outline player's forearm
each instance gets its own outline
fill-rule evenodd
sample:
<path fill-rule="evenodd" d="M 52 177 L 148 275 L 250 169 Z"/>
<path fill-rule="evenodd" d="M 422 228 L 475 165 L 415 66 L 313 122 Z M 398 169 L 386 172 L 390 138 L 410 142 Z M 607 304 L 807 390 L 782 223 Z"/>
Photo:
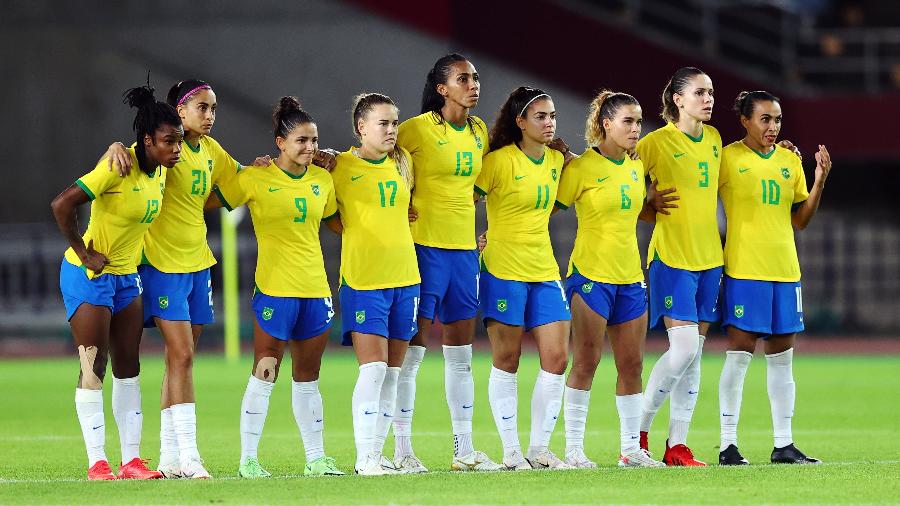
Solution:
<path fill-rule="evenodd" d="M 78 231 L 77 212 L 77 208 L 65 198 L 65 192 L 55 198 L 51 203 L 52 213 L 60 231 L 69 245 L 77 255 L 81 258 L 85 255 L 86 249 L 83 241 Z"/>
<path fill-rule="evenodd" d="M 795 229 L 802 230 L 806 228 L 817 211 L 820 203 L 822 194 L 824 187 L 824 183 L 816 181 L 813 186 L 806 201 L 792 214 L 792 224 Z"/>
<path fill-rule="evenodd" d="M 656 211 L 649 202 L 645 201 L 639 214 L 637 219 L 650 223 L 655 223 L 656 219 Z"/>

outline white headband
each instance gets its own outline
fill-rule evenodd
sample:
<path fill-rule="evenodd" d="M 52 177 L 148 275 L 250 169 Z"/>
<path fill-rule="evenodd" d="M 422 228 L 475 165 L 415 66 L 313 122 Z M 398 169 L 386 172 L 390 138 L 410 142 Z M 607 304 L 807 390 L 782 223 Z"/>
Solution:
<path fill-rule="evenodd" d="M 530 104 L 539 98 L 544 97 L 550 98 L 549 97 L 549 95 L 545 93 L 542 93 L 537 95 L 531 99 L 524 105 L 519 114 L 519 116 L 524 116 L 524 114 L 527 109 L 530 105 Z"/>

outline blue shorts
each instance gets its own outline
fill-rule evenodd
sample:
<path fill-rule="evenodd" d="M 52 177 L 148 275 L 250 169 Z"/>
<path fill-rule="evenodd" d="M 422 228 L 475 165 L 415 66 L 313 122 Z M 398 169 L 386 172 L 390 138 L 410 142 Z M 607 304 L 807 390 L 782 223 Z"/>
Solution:
<path fill-rule="evenodd" d="M 479 267 L 477 250 L 453 250 L 415 245 L 421 279 L 421 298 L 417 317 L 434 321 L 435 317 L 444 324 L 476 317 L 479 309 L 478 300 Z"/>
<path fill-rule="evenodd" d="M 206 269 L 191 273 L 164 273 L 150 265 L 144 264 L 137 267 L 144 285 L 144 328 L 155 327 L 154 317 L 169 321 L 188 321 L 192 324 L 203 325 L 214 323 L 214 317 L 210 271 Z"/>
<path fill-rule="evenodd" d="M 391 339 L 409 341 L 418 332 L 417 319 L 420 290 L 420 284 L 401 287 L 369 290 L 356 290 L 346 285 L 340 286 L 339 295 L 342 312 L 342 345 L 352 346 L 351 332 L 379 335 Z"/>
<path fill-rule="evenodd" d="M 738 279 L 726 275 L 724 279 L 724 291 L 722 308 L 723 318 L 723 326 L 733 326 L 741 330 L 761 334 L 765 339 L 770 335 L 792 334 L 804 330 L 801 286 L 800 282 L 780 282 Z"/>
<path fill-rule="evenodd" d="M 330 328 L 334 313 L 331 297 L 317 298 L 276 297 L 264 294 L 257 289 L 252 299 L 252 305 L 258 325 L 268 334 L 282 341 L 295 340 L 305 340 L 319 335 L 325 332 Z"/>
<path fill-rule="evenodd" d="M 136 273 L 122 275 L 108 274 L 103 274 L 93 279 L 89 279 L 85 270 L 63 259 L 60 269 L 60 288 L 66 310 L 67 322 L 71 319 L 80 305 L 86 303 L 96 306 L 106 306 L 115 314 L 131 304 L 142 292 L 140 276 Z"/>
<path fill-rule="evenodd" d="M 649 272 L 650 328 L 663 328 L 662 316 L 666 316 L 672 319 L 696 322 L 715 322 L 719 320 L 717 307 L 723 267 L 716 267 L 701 271 L 692 271 L 669 267 L 660 260 L 655 258 L 650 265 Z"/>
<path fill-rule="evenodd" d="M 571 321 L 570 309 L 561 281 L 529 282 L 499 279 L 488 272 L 482 272 L 480 278 L 480 307 L 483 320 L 492 319 L 507 325 L 524 326 L 526 331 L 539 326 L 558 321 Z"/>
<path fill-rule="evenodd" d="M 640 317 L 647 311 L 647 297 L 646 284 L 642 281 L 630 284 L 612 284 L 593 281 L 578 273 L 573 273 L 566 281 L 566 293 L 569 300 L 573 300 L 575 294 L 581 297 L 590 309 L 607 320 L 607 324 L 611 326 L 630 321 Z"/>

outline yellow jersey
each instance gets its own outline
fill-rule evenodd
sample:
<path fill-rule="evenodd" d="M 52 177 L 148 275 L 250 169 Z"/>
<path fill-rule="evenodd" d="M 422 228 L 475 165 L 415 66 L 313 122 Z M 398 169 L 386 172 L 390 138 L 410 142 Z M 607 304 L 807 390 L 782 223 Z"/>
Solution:
<path fill-rule="evenodd" d="M 258 290 L 267 295 L 281 297 L 319 298 L 331 296 L 324 265 L 319 236 L 320 223 L 337 212 L 334 187 L 330 174 L 322 168 L 310 165 L 302 176 L 297 176 L 282 170 L 274 162 L 266 167 L 254 167 L 242 171 L 236 176 L 216 187 L 217 194 L 225 207 L 230 210 L 246 203 L 249 209 L 258 245 L 258 253 L 255 280 Z"/>
<path fill-rule="evenodd" d="M 722 245 L 717 223 L 717 193 L 722 144 L 720 135 L 714 127 L 704 124 L 700 137 L 694 138 L 682 132 L 670 122 L 664 127 L 650 133 L 638 142 L 637 150 L 651 179 L 658 182 L 659 190 L 675 187 L 680 198 L 677 202 L 678 208 L 670 210 L 670 215 L 657 214 L 647 257 L 648 264 L 657 257 L 670 267 L 694 271 L 705 270 L 723 265 Z"/>
<path fill-rule="evenodd" d="M 724 148 L 719 184 L 719 191 L 726 212 L 727 224 L 724 273 L 734 278 L 785 282 L 795 282 L 801 278 L 791 219 L 792 205 L 806 200 L 809 196 L 801 160 L 793 152 L 777 147 L 767 155 L 758 154 L 740 140 Z"/>
<path fill-rule="evenodd" d="M 160 271 L 170 273 L 187 273 L 200 271 L 214 265 L 216 261 L 208 246 L 206 236 L 207 230 L 203 212 L 204 205 L 214 185 L 233 177 L 241 167 L 215 140 L 208 136 L 202 136 L 197 147 L 191 146 L 187 141 L 183 141 L 180 160 L 168 173 L 166 206 L 145 236 L 143 251 L 145 261 Z"/>
<path fill-rule="evenodd" d="M 565 210 L 575 203 L 578 226 L 573 252 L 569 262 L 567 276 L 578 273 L 592 280 L 612 284 L 632 284 L 643 280 L 636 230 L 638 218 L 646 195 L 644 167 L 640 160 L 633 160 L 626 156 L 620 161 L 609 159 L 594 149 L 589 149 L 570 163 L 562 175 L 556 199 L 556 206 Z"/>
<path fill-rule="evenodd" d="M 337 166 L 332 171 L 338 210 L 343 225 L 340 274 L 342 283 L 356 290 L 369 290 L 409 286 L 421 282 L 408 217 L 408 210 L 411 194 L 394 161 L 389 156 L 377 161 L 366 160 L 355 155 L 352 149 L 337 155 Z M 402 150 L 404 156 L 409 156 L 408 152 Z"/>
<path fill-rule="evenodd" d="M 410 225 L 414 242 L 425 246 L 448 249 L 475 249 L 475 208 L 472 196 L 474 183 L 482 169 L 482 158 L 488 149 L 486 124 L 478 117 L 471 117 L 473 125 L 466 124 L 463 128 L 458 128 L 446 121 L 439 122 L 440 117 L 428 112 L 405 120 L 399 127 L 398 144 L 411 153 L 415 174 L 415 181 L 412 202 L 418 213 L 418 219 Z"/>
<path fill-rule="evenodd" d="M 484 159 L 483 169 L 475 184 L 475 191 L 487 197 L 488 242 L 481 256 L 482 266 L 492 275 L 501 279 L 529 282 L 536 282 L 560 280 L 559 267 L 554 257 L 548 229 L 549 220 L 557 194 L 557 190 L 564 159 L 562 153 L 545 147 L 543 156 L 537 160 L 531 159 L 514 143 L 489 153 Z"/>
<path fill-rule="evenodd" d="M 155 220 L 159 217 L 162 207 L 163 193 L 166 182 L 166 170 L 163 166 L 156 167 L 150 175 L 140 170 L 134 148 L 126 148 L 131 156 L 134 169 L 123 178 L 109 169 L 107 158 L 102 159 L 92 171 L 78 179 L 76 183 L 91 199 L 91 209 L 88 227 L 82 238 L 86 247 L 92 240 L 94 250 L 105 255 L 109 261 L 101 273 L 121 275 L 136 273 L 142 238 Z M 65 260 L 76 266 L 83 267 L 82 262 L 71 247 L 65 251 Z M 96 277 L 94 271 L 86 270 L 89 278 Z"/>

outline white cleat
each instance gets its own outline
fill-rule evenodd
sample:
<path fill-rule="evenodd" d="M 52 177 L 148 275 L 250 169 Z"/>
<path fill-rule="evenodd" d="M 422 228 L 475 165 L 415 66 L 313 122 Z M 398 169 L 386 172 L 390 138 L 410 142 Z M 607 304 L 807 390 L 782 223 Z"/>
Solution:
<path fill-rule="evenodd" d="M 533 469 L 542 469 L 561 470 L 574 469 L 574 467 L 560 459 L 548 449 L 546 449 L 526 457 L 527 460 Z"/>
<path fill-rule="evenodd" d="M 641 449 L 639 449 L 626 455 L 620 455 L 618 462 L 618 467 L 665 467 L 664 463 L 653 459 L 648 451 Z"/>
<path fill-rule="evenodd" d="M 566 450 L 566 454 L 565 463 L 574 468 L 589 469 L 595 469 L 598 467 L 596 463 L 588 458 L 585 454 L 583 448 L 577 447 Z"/>
<path fill-rule="evenodd" d="M 491 460 L 484 452 L 478 451 L 473 451 L 467 455 L 460 457 L 454 456 L 451 466 L 451 469 L 455 471 L 497 471 L 506 469 L 506 467 Z"/>
<path fill-rule="evenodd" d="M 409 454 L 394 460 L 393 467 L 398 471 L 405 474 L 417 474 L 426 473 L 429 471 L 414 454 Z"/>
<path fill-rule="evenodd" d="M 166 458 L 161 457 L 160 462 L 157 468 L 157 471 L 161 472 L 166 479 L 177 479 L 183 477 L 179 460 L 177 456 L 173 458 L 166 457 Z"/>
<path fill-rule="evenodd" d="M 375 454 L 371 454 L 367 456 L 365 461 L 362 466 L 355 469 L 356 474 L 363 476 L 381 476 L 399 474 L 399 473 L 385 457 Z M 386 461 L 389 465 L 389 468 L 382 464 Z"/>
<path fill-rule="evenodd" d="M 518 471 L 527 470 L 531 470 L 533 467 L 529 462 L 522 454 L 520 450 L 515 450 L 503 456 L 502 465 L 508 470 Z"/>
<path fill-rule="evenodd" d="M 194 479 L 211 479 L 211 476 L 204 466 L 203 460 L 199 458 L 193 458 L 185 462 L 181 462 L 181 474 L 183 478 Z"/>

